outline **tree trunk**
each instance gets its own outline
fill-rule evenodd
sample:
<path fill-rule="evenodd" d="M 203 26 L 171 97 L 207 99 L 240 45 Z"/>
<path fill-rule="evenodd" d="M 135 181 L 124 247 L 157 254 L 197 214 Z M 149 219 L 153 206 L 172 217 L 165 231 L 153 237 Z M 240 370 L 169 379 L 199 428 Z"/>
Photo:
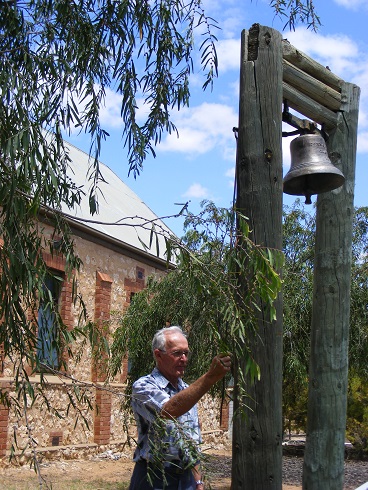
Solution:
<path fill-rule="evenodd" d="M 353 199 L 354 195 L 355 165 L 359 96 L 360 89 L 353 84 L 343 83 L 342 90 L 342 106 L 337 126 L 331 133 L 327 143 L 331 161 L 343 171 L 346 180 L 343 186 L 333 191 L 318 195 L 317 202 L 316 237 L 314 275 L 313 307 L 311 331 L 311 350 L 309 372 L 309 388 L 307 434 L 303 476 L 303 490 L 342 490 L 344 474 L 344 449 L 346 417 L 348 368 L 348 347 L 350 308 L 350 290 L 352 247 L 352 226 L 354 211 Z"/>
<path fill-rule="evenodd" d="M 261 246 L 281 250 L 282 246 L 282 42 L 282 35 L 275 30 L 255 24 L 249 31 L 242 32 L 237 169 L 237 208 L 249 218 L 252 241 Z M 237 374 L 235 374 L 233 434 L 232 490 L 276 490 L 282 487 L 282 301 L 281 294 L 276 302 L 277 320 L 271 324 L 268 312 L 259 304 L 261 312 L 256 333 L 249 333 L 251 353 L 260 367 L 261 379 L 253 384 L 247 378 L 247 396 L 240 393 Z M 246 361 L 241 359 L 239 363 L 241 371 L 246 375 Z M 245 416 L 238 412 L 242 401 L 247 407 Z"/>

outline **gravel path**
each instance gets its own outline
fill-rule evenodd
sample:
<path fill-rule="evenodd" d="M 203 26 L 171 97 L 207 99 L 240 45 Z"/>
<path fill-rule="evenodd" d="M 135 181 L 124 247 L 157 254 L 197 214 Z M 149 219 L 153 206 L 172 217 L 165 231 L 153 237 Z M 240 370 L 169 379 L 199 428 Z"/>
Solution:
<path fill-rule="evenodd" d="M 367 482 L 367 488 L 363 490 L 368 490 L 368 461 L 361 461 L 345 460 L 345 481 L 344 490 L 355 490 L 361 485 Z M 283 456 L 283 473 L 282 482 L 289 488 L 302 489 L 302 483 L 303 458 L 294 456 Z M 231 454 L 224 454 L 220 455 L 212 454 L 208 465 L 211 475 L 211 480 L 216 481 L 230 477 L 231 471 Z"/>
<path fill-rule="evenodd" d="M 354 490 L 363 484 L 367 482 L 367 488 L 364 490 L 368 490 L 368 461 L 361 461 L 345 460 L 345 479 L 344 490 Z M 287 456 L 283 458 L 283 482 L 286 483 L 301 486 L 302 480 L 302 476 L 303 458 Z"/>

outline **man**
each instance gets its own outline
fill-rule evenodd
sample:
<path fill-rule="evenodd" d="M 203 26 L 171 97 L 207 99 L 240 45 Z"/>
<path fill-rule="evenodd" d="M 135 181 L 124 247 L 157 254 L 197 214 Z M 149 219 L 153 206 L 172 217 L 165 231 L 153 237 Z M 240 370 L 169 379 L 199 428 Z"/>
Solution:
<path fill-rule="evenodd" d="M 157 365 L 151 374 L 141 377 L 133 384 L 132 405 L 138 429 L 138 445 L 134 455 L 135 465 L 130 484 L 130 490 L 204 490 L 198 463 L 198 445 L 201 441 L 200 429 L 196 404 L 210 389 L 213 385 L 224 377 L 231 370 L 231 358 L 225 354 L 220 354 L 213 359 L 208 371 L 189 386 L 182 380 L 188 360 L 189 352 L 187 338 L 179 326 L 171 326 L 157 331 L 152 342 L 152 350 Z"/>

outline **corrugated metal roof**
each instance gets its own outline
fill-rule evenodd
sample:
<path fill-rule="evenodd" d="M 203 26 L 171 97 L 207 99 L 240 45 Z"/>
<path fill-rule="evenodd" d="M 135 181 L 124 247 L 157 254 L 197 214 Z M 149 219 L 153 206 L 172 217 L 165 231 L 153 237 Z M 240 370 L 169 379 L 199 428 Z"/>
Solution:
<path fill-rule="evenodd" d="M 146 250 L 145 245 L 149 246 L 152 226 L 154 224 L 156 229 L 168 236 L 174 234 L 142 200 L 106 165 L 100 162 L 100 171 L 105 181 L 99 184 L 100 192 L 98 196 L 98 213 L 91 216 L 89 208 L 89 194 L 91 182 L 88 178 L 92 161 L 88 154 L 69 143 L 64 142 L 71 158 L 70 171 L 70 176 L 75 184 L 85 192 L 80 205 L 73 210 L 63 206 L 63 212 L 69 216 L 84 220 L 84 225 L 105 235 L 153 256 L 157 256 L 165 260 L 165 241 L 162 235 L 158 235 L 159 250 L 157 254 L 156 238 L 154 238 L 151 248 Z"/>

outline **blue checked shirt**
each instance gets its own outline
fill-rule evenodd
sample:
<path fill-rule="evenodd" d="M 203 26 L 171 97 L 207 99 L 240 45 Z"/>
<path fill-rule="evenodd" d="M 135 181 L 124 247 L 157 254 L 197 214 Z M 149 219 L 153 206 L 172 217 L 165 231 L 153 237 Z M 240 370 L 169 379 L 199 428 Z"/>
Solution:
<path fill-rule="evenodd" d="M 189 386 L 179 377 L 177 390 L 155 367 L 151 374 L 141 377 L 133 384 L 132 395 L 132 406 L 138 430 L 138 444 L 134 456 L 134 461 L 140 460 L 153 461 L 155 457 L 153 453 L 158 454 L 167 462 L 180 461 L 185 464 L 193 462 L 188 448 L 196 446 L 198 451 L 201 438 L 197 407 L 196 405 L 186 413 L 176 419 L 158 418 L 164 404 L 174 395 Z"/>

